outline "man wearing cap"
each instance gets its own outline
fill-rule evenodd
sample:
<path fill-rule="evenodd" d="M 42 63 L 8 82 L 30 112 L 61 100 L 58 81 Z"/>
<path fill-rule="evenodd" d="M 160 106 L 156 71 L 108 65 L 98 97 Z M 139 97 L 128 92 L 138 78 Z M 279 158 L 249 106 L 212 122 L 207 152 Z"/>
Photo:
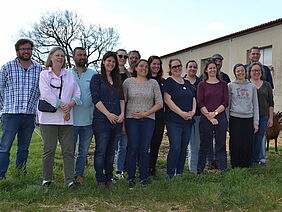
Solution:
<path fill-rule="evenodd" d="M 224 60 L 223 56 L 217 53 L 218 54 L 214 54 L 212 57 L 212 58 L 215 62 L 217 66 L 219 72 L 223 81 L 225 81 L 227 84 L 231 82 L 231 81 L 228 75 L 225 73 L 221 71 L 222 64 L 223 58 Z"/>

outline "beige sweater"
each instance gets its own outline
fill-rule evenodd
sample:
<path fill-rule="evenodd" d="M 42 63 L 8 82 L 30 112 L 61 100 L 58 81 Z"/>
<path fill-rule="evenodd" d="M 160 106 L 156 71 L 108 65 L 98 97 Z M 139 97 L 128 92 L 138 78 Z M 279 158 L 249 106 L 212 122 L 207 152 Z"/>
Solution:
<path fill-rule="evenodd" d="M 123 88 L 126 105 L 126 118 L 132 118 L 132 114 L 137 111 L 147 111 L 152 108 L 155 104 L 159 104 L 163 107 L 163 102 L 161 92 L 158 84 L 156 80 L 152 79 L 147 80 L 149 81 L 143 82 L 141 83 L 136 81 L 135 78 L 131 77 L 126 79 L 123 84 Z M 155 113 L 154 113 L 150 115 L 149 114 L 148 118 L 155 119 Z"/>

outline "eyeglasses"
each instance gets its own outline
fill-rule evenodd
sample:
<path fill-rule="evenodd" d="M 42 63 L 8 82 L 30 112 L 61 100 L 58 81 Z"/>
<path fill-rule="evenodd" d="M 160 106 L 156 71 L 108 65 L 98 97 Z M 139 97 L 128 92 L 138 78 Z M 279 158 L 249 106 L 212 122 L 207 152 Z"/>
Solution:
<path fill-rule="evenodd" d="M 126 55 L 117 55 L 119 59 L 120 58 L 121 59 L 122 58 L 127 59 L 129 57 Z"/>
<path fill-rule="evenodd" d="M 178 64 L 180 65 L 171 66 L 172 69 L 182 68 L 182 65 Z"/>
<path fill-rule="evenodd" d="M 32 48 L 19 48 L 20 51 L 32 51 L 34 49 Z"/>

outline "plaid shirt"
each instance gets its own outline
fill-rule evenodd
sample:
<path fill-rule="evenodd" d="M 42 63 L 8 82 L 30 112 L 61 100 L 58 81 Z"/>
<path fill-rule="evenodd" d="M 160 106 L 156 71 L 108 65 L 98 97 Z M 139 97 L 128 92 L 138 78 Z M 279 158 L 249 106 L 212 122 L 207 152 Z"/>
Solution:
<path fill-rule="evenodd" d="M 39 78 L 42 67 L 38 64 L 32 61 L 32 65 L 26 71 L 22 66 L 17 58 L 16 59 L 7 63 L 1 68 L 0 73 L 0 103 L 1 113 L 18 114 L 36 114 L 36 110 L 39 97 L 40 94 L 39 89 Z"/>

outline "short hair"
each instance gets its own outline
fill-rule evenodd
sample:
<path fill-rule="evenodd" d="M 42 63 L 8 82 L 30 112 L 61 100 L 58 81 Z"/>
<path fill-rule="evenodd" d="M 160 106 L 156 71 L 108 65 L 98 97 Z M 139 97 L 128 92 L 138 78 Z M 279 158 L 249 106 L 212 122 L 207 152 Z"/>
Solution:
<path fill-rule="evenodd" d="M 196 68 L 198 68 L 198 65 L 196 61 L 194 60 L 189 60 L 186 64 L 185 68 L 187 69 L 189 63 L 194 62 L 196 64 Z"/>
<path fill-rule="evenodd" d="M 252 53 L 250 52 L 254 49 L 260 50 L 261 49 L 257 46 L 254 46 L 249 49 L 249 53 Z"/>
<path fill-rule="evenodd" d="M 66 57 L 66 52 L 62 47 L 58 46 L 57 47 L 53 47 L 50 51 L 47 58 L 46 64 L 46 68 L 51 67 L 52 67 L 53 63 L 52 65 L 52 62 L 51 58 L 55 52 L 59 50 L 63 51 L 63 52 Z M 61 68 L 65 68 L 66 66 L 66 60 L 64 57 L 64 63 Z"/>
<path fill-rule="evenodd" d="M 141 59 L 137 61 L 134 67 L 134 71 L 136 72 L 136 70 L 135 70 L 138 65 L 142 62 L 146 62 L 148 65 L 148 72 L 146 76 L 147 79 L 150 79 L 151 77 L 151 72 L 149 70 L 149 66 L 148 61 L 144 59 Z M 136 75 L 135 77 L 137 77 L 137 72 Z"/>
<path fill-rule="evenodd" d="M 73 56 L 74 56 L 77 50 L 81 50 L 86 51 L 84 47 L 75 47 L 73 51 Z"/>
<path fill-rule="evenodd" d="M 260 67 L 261 71 L 261 78 L 259 79 L 264 80 L 265 80 L 265 77 L 263 65 L 259 62 L 254 62 L 250 64 L 248 68 L 248 77 L 250 80 L 251 76 L 251 70 L 254 65 L 258 65 Z"/>
<path fill-rule="evenodd" d="M 124 49 L 119 49 L 115 51 L 117 52 L 115 53 L 118 53 L 120 51 L 126 52 L 126 53 L 128 52 Z"/>
<path fill-rule="evenodd" d="M 15 45 L 15 50 L 18 51 L 19 51 L 19 46 L 23 45 L 27 43 L 31 45 L 31 48 L 35 47 L 34 46 L 34 44 L 31 40 L 27 39 L 21 39 L 17 41 Z"/>
<path fill-rule="evenodd" d="M 248 77 L 246 68 L 243 64 L 239 63 L 237 64 L 235 64 L 233 68 L 233 72 L 236 78 L 237 78 L 236 75 L 236 71 L 235 73 L 236 69 L 236 68 L 241 67 L 243 67 L 245 72 L 245 79 L 247 79 L 247 75 Z"/>
<path fill-rule="evenodd" d="M 137 53 L 139 57 L 140 60 L 141 56 L 139 52 L 140 51 L 134 50 L 131 51 L 127 54 L 130 55 L 132 53 Z"/>
<path fill-rule="evenodd" d="M 177 58 L 172 58 L 174 59 L 170 59 L 169 62 L 169 72 L 168 73 L 170 77 L 172 75 L 171 70 L 171 63 L 174 61 L 178 61 L 182 66 L 182 64 L 181 60 Z"/>
<path fill-rule="evenodd" d="M 152 57 L 151 55 L 148 59 L 148 62 L 149 70 L 151 73 L 152 74 L 150 66 L 154 59 L 156 59 L 160 61 L 160 69 L 157 74 L 157 79 L 158 77 L 161 81 L 163 78 L 163 73 L 162 62 L 159 56 L 152 55 Z"/>

